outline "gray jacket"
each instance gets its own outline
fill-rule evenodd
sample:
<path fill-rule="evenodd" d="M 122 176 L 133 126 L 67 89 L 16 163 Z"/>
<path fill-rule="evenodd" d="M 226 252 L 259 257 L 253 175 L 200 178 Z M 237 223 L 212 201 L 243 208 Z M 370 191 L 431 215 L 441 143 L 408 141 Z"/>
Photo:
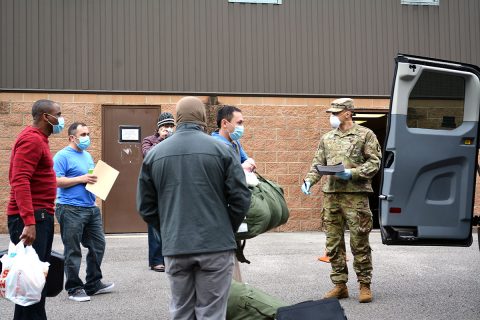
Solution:
<path fill-rule="evenodd" d="M 198 125 L 185 123 L 178 126 L 174 135 L 157 146 L 146 155 L 139 176 L 137 191 L 137 209 L 144 220 L 157 228 L 160 226 L 162 241 L 162 248 L 164 256 L 217 252 L 236 249 L 234 234 L 249 209 L 251 193 L 246 184 L 245 176 L 237 155 L 222 143 L 204 133 Z"/>

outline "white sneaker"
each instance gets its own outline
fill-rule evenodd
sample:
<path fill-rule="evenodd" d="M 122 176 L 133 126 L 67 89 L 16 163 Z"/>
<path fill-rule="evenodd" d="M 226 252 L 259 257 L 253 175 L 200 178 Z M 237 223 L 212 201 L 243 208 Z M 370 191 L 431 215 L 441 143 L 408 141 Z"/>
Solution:
<path fill-rule="evenodd" d="M 69 299 L 74 301 L 81 302 L 89 301 L 91 300 L 89 296 L 86 293 L 84 289 L 77 289 L 76 291 L 71 294 L 69 294 Z"/>

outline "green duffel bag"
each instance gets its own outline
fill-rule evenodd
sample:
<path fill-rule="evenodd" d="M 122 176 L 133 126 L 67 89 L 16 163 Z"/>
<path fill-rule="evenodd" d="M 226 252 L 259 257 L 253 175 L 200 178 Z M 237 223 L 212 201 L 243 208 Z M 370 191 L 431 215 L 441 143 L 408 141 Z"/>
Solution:
<path fill-rule="evenodd" d="M 275 319 L 276 313 L 279 307 L 287 306 L 288 304 L 263 292 L 247 284 L 246 284 L 232 280 L 227 306 L 227 313 L 226 320 L 271 320 Z"/>
<path fill-rule="evenodd" d="M 279 185 L 272 181 L 268 180 L 257 174 L 257 176 L 260 182 L 257 186 L 251 188 L 252 192 L 251 203 L 248 213 L 244 222 L 247 226 L 247 230 L 235 234 L 237 240 L 246 240 L 268 231 L 285 223 L 288 221 L 289 213 L 284 197 L 283 190 Z"/>
<path fill-rule="evenodd" d="M 263 183 L 263 189 L 270 192 L 264 192 L 264 196 L 269 204 L 271 215 L 270 223 L 269 223 L 267 231 L 284 224 L 288 221 L 289 216 L 289 212 L 284 196 L 284 191 L 279 185 L 272 181 L 265 179 L 259 175 L 258 176 L 259 180 Z M 264 186 L 268 184 L 268 189 Z"/>

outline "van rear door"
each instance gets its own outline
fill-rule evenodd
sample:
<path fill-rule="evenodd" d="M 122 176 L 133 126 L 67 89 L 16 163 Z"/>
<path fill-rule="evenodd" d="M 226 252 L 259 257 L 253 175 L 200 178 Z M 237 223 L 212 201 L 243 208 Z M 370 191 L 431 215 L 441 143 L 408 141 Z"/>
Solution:
<path fill-rule="evenodd" d="M 380 221 L 383 244 L 442 245 L 469 246 L 472 242 L 472 221 L 474 202 L 477 164 L 480 97 L 480 69 L 475 66 L 420 57 L 400 55 L 396 58 L 396 67 L 390 105 L 390 113 L 382 167 L 383 172 L 380 194 Z"/>

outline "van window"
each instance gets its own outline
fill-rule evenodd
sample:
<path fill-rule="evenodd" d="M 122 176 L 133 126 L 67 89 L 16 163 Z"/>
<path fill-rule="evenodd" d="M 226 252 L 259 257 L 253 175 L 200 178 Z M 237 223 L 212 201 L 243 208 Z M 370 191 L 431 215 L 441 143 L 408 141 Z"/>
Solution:
<path fill-rule="evenodd" d="M 463 122 L 465 87 L 465 80 L 462 76 L 448 74 L 427 70 L 422 72 L 409 97 L 407 116 L 407 126 L 410 128 L 418 128 L 444 130 L 451 130 L 460 126 Z"/>

